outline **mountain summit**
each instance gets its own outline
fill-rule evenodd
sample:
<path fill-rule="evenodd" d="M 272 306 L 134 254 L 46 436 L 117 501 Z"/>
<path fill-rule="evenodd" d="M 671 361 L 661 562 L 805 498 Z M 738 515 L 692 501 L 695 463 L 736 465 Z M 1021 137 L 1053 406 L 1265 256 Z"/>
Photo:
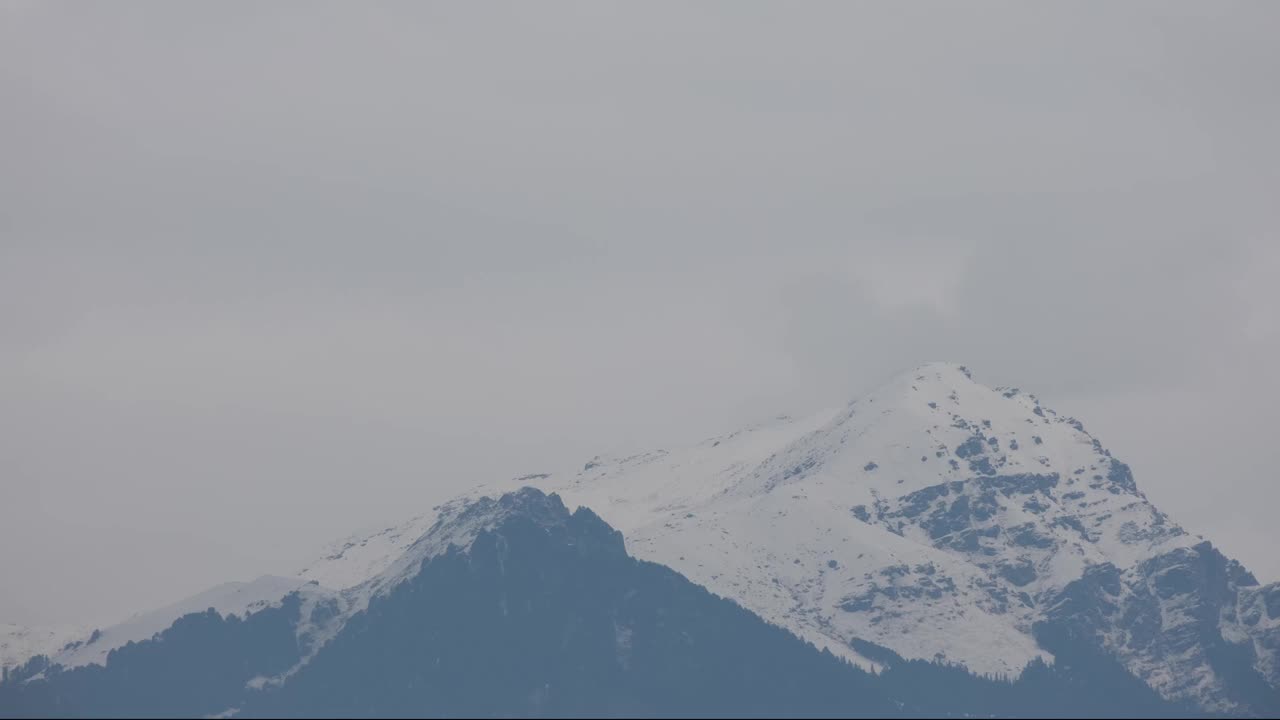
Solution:
<path fill-rule="evenodd" d="M 526 476 L 479 489 L 462 502 L 527 484 L 558 493 L 568 504 L 589 506 L 625 535 L 632 554 L 665 565 L 823 648 L 865 666 L 877 665 L 854 648 L 868 640 L 907 657 L 961 663 L 974 672 L 1015 674 L 1036 658 L 1050 660 L 1071 641 L 1108 653 L 1166 697 L 1217 712 L 1248 712 L 1269 702 L 1280 681 L 1280 584 L 1264 587 L 1202 539 L 1190 535 L 1146 499 L 1129 469 L 1073 418 L 1058 414 L 1018 388 L 983 386 L 961 365 L 930 362 L 843 406 L 802 418 L 779 418 L 687 447 L 618 457 L 597 457 L 566 472 Z M 383 570 L 403 544 L 431 522 L 429 515 L 367 538 L 355 538 L 304 571 L 304 576 L 349 582 Z"/>
<path fill-rule="evenodd" d="M 58 688 L 109 688 L 128 662 L 168 669 L 160 657 L 188 640 L 193 649 L 215 641 L 230 649 L 210 659 L 209 698 L 239 697 L 247 667 L 238 653 L 270 651 L 249 684 L 275 698 L 293 697 L 305 677 L 320 695 L 329 680 L 367 667 L 377 648 L 357 639 L 381 612 L 377 633 L 407 638 L 393 616 L 442 633 L 450 627 L 417 607 L 452 587 L 442 575 L 424 586 L 424 568 L 489 568 L 497 584 L 505 583 L 508 529 L 520 525 L 524 539 L 554 538 L 565 555 L 623 567 L 630 556 L 662 566 L 838 657 L 879 672 L 894 697 L 911 695 L 915 684 L 895 688 L 893 679 L 926 674 L 932 687 L 957 665 L 992 678 L 1022 678 L 1005 689 L 1016 695 L 1047 677 L 1058 708 L 1076 694 L 1137 698 L 1131 708 L 1152 708 L 1141 696 L 1152 689 L 1173 706 L 1226 715 L 1280 714 L 1280 582 L 1265 586 L 1202 538 L 1192 536 L 1147 500 L 1130 470 L 1076 419 L 1060 415 L 1018 388 L 983 386 L 963 366 L 934 362 L 900 375 L 873 392 L 840 407 L 801 418 L 781 417 L 678 449 L 591 458 L 562 472 L 530 474 L 477 488 L 400 525 L 342 540 L 293 577 L 228 585 L 100 633 L 20 672 L 24 679 L 48 666 Z M 1041 704 L 1003 706 L 1015 715 L 1045 710 Z M 207 607 L 212 610 L 174 624 L 177 615 Z M 1114 696 L 1097 689 L 1119 677 Z M 147 639 L 163 628 L 168 646 Z M 979 702 L 963 712 L 991 711 Z M 477 546 L 495 552 L 473 558 Z M 953 715 L 961 705 L 935 708 Z"/>

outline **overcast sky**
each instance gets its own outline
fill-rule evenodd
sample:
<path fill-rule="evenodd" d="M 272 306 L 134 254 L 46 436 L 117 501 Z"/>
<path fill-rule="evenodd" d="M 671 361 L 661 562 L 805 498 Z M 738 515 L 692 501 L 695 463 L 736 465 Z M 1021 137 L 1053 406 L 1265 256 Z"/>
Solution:
<path fill-rule="evenodd" d="M 0 622 L 110 622 L 228 580 L 296 570 L 327 541 L 369 524 L 418 513 L 457 488 L 582 461 L 598 453 L 680 445 L 769 416 L 831 407 L 924 360 L 966 362 L 981 382 L 1021 386 L 1084 424 L 1132 468 L 1149 498 L 1269 580 L 1280 580 L 1280 491 L 1276 470 L 1280 283 L 1280 3 L 653 3 L 609 4 L 35 3 L 4 0 L 0 14 Z"/>

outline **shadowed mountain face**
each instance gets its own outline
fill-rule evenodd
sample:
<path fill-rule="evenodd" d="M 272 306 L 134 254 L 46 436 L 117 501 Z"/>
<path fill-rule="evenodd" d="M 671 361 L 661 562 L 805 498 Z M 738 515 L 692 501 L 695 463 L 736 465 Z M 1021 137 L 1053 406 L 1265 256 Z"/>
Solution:
<path fill-rule="evenodd" d="M 532 715 L 536 716 L 641 715 L 840 715 L 854 711 L 873 715 L 893 709 L 869 676 L 695 586 L 668 568 L 628 558 L 620 535 L 585 508 L 570 515 L 557 498 L 529 490 L 498 501 L 526 506 L 493 529 L 480 531 L 468 549 L 455 548 L 426 562 L 417 576 L 372 601 L 365 612 L 354 617 L 326 649 L 281 687 L 247 703 L 246 714 L 335 715 Z"/>
<path fill-rule="evenodd" d="M 1049 609 L 1045 620 L 1037 624 L 1037 637 L 1049 648 L 1065 643 L 1096 648 L 1126 659 L 1131 666 L 1151 668 L 1153 679 L 1165 687 L 1176 687 L 1212 706 L 1233 708 L 1239 714 L 1280 716 L 1280 691 L 1274 684 L 1280 647 L 1280 583 L 1262 587 L 1240 564 L 1224 556 L 1206 542 L 1154 556 L 1124 571 L 1110 564 L 1091 567 L 1082 578 L 1068 585 Z"/>
<path fill-rule="evenodd" d="M 301 660 L 295 631 L 299 623 L 300 597 L 295 594 L 286 597 L 279 607 L 268 608 L 241 619 L 236 616 L 223 617 L 212 610 L 183 616 L 153 639 L 112 650 L 104 666 L 95 664 L 67 670 L 38 658 L 0 684 L 0 717 L 162 717 L 206 715 L 228 708 L 227 702 L 245 696 L 247 682 L 261 674 L 282 674 Z"/>
<path fill-rule="evenodd" d="M 237 716 L 882 716 L 886 715 L 1165 716 L 1177 711 L 1114 663 L 1034 664 L 1016 681 L 975 677 L 957 666 L 905 660 L 885 648 L 862 642 L 862 652 L 877 656 L 881 674 L 869 674 L 693 584 L 670 569 L 627 556 L 621 535 L 584 507 L 571 514 L 556 496 L 528 489 L 462 507 L 451 522 L 468 540 L 425 558 L 405 580 L 370 599 L 327 643 L 309 657 L 298 639 L 299 626 L 319 623 L 299 593 L 243 619 L 209 612 L 186 615 L 157 637 L 112 651 L 106 664 L 67 669 L 33 664 L 0 687 L 0 716 L 200 716 L 236 711 Z"/>

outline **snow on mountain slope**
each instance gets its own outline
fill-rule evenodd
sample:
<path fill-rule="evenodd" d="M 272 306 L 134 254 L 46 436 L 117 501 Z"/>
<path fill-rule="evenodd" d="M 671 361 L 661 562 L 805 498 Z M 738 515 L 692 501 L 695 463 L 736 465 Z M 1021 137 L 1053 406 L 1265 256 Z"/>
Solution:
<path fill-rule="evenodd" d="M 470 501 L 528 485 L 559 493 L 570 506 L 586 505 L 623 533 L 634 556 L 671 566 L 693 580 L 834 652 L 861 662 L 848 643 L 855 639 L 872 640 L 908 657 L 956 660 L 979 672 L 1017 673 L 1032 658 L 1048 655 L 1033 637 L 1033 626 L 1048 619 L 1067 588 L 1095 567 L 1150 567 L 1200 544 L 1147 501 L 1129 471 L 1074 419 L 1058 415 L 1018 389 L 980 386 L 962 366 L 936 363 L 918 367 L 846 406 L 799 419 L 783 417 L 683 449 L 661 450 L 624 457 L 599 457 L 566 472 L 526 476 L 478 488 L 435 511 L 445 517 Z M 388 586 L 421 559 L 424 548 L 441 551 L 441 538 L 416 546 L 409 540 L 435 521 L 436 513 L 362 539 L 354 538 L 303 573 L 304 577 L 339 578 L 357 595 Z M 1114 640 L 1115 627 L 1091 630 L 1134 672 L 1170 696 L 1230 711 L 1230 700 L 1215 701 L 1205 689 L 1224 682 L 1206 654 L 1174 663 L 1148 648 Z M 1275 684 L 1280 647 L 1265 621 L 1226 630 L 1252 638 L 1258 653 L 1257 667 Z M 1276 593 L 1241 586 L 1240 602 L 1252 602 L 1251 618 Z M 1172 624 L 1156 633 L 1178 631 Z"/>
<path fill-rule="evenodd" d="M 688 450 L 591 461 L 580 471 L 539 480 L 536 484 L 593 509 L 624 533 L 637 556 L 671 565 L 696 581 L 837 652 L 856 637 L 887 645 L 905 656 L 959 661 L 980 672 L 1016 672 L 1041 652 L 1030 632 L 1038 616 L 1036 597 L 1058 591 L 1092 563 L 1111 561 L 1126 565 L 1159 549 L 1194 542 L 1151 507 L 1132 485 L 1128 472 L 1072 419 L 1059 417 L 1030 396 L 1011 389 L 992 390 L 974 382 L 963 367 L 933 363 L 903 375 L 846 407 L 797 421 L 784 421 L 708 441 Z"/>
<path fill-rule="evenodd" d="M 367 608 L 370 599 L 379 594 L 388 592 L 404 581 L 416 575 L 422 563 L 446 552 L 450 547 L 468 548 L 480 532 L 495 528 L 512 515 L 519 514 L 548 526 L 559 524 L 564 520 L 556 511 L 561 501 L 553 496 L 552 501 L 526 487 L 518 487 L 509 492 L 488 497 L 457 499 L 437 507 L 436 519 L 430 528 L 380 572 L 359 585 L 346 589 L 343 593 L 351 613 Z"/>
<path fill-rule="evenodd" d="M 13 668 L 21 665 L 30 658 L 37 655 L 51 656 L 69 644 L 87 639 L 91 631 L 87 628 L 74 625 L 39 626 L 24 626 L 12 624 L 0 624 L 0 668 Z"/>
<path fill-rule="evenodd" d="M 423 562 L 453 547 L 466 547 L 480 530 L 491 527 L 521 502 L 521 486 L 558 493 L 569 506 L 587 506 L 624 535 L 632 555 L 672 567 L 694 581 L 835 654 L 869 665 L 850 645 L 859 638 L 887 646 L 905 657 L 954 661 L 980 672 L 1015 674 L 1035 657 L 1049 657 L 1046 628 L 1109 652 L 1168 698 L 1191 700 L 1213 711 L 1247 713 L 1254 705 L 1238 688 L 1280 688 L 1280 584 L 1264 586 L 1199 538 L 1189 535 L 1145 499 L 1128 469 L 1073 419 L 1059 415 L 1017 389 L 980 386 L 962 366 L 937 363 L 920 366 L 845 406 L 797 419 L 781 417 L 681 449 L 593 459 L 564 472 L 528 475 L 479 487 L 402 524 L 341 540 L 293 578 L 266 577 L 247 584 L 231 583 L 155 612 L 140 615 L 52 658 L 66 667 L 104 661 L 110 649 L 160 632 L 182 614 L 206 610 L 243 614 L 300 590 L 305 603 L 298 633 L 306 659 L 373 598 L 414 575 Z"/>
<path fill-rule="evenodd" d="M 81 644 L 76 644 L 50 656 L 53 662 L 69 668 L 90 664 L 104 664 L 110 651 L 128 643 L 145 640 L 166 629 L 179 617 L 212 608 L 224 615 L 233 613 L 241 616 L 277 603 L 287 594 L 308 588 L 308 580 L 273 576 L 263 576 L 249 582 L 232 582 L 223 584 L 163 608 L 134 615 L 123 622 L 94 633 L 92 639 Z"/>
<path fill-rule="evenodd" d="M 417 516 L 397 525 L 365 533 L 357 533 L 331 544 L 320 557 L 298 572 L 298 576 L 329 588 L 344 589 L 354 587 L 382 572 L 430 529 L 437 519 L 436 510 L 429 514 Z"/>

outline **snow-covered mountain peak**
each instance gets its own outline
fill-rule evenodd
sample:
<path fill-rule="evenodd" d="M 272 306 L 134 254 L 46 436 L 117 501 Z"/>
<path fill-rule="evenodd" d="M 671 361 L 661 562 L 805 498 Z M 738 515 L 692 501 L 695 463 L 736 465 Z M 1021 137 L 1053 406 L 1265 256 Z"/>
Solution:
<path fill-rule="evenodd" d="M 520 487 L 549 478 L 549 474 L 527 474 L 504 483 L 516 491 L 508 498 L 502 495 L 502 490 L 496 493 L 497 500 L 474 493 L 434 506 L 430 512 L 397 524 L 352 535 L 330 544 L 323 554 L 297 574 L 326 587 L 342 590 L 352 589 L 388 572 L 389 567 L 412 549 L 417 556 L 447 549 L 449 541 L 462 546 L 468 545 L 463 527 L 475 528 L 493 525 L 500 517 L 524 509 L 543 515 L 550 513 L 550 507 L 537 507 L 548 502 L 532 498 L 519 491 Z"/>
<path fill-rule="evenodd" d="M 1074 418 L 1060 415 L 1019 389 L 981 385 L 961 364 L 927 363 L 900 374 L 853 401 L 802 417 L 778 416 L 691 445 L 580 460 L 559 472 L 530 472 L 473 489 L 399 525 L 386 526 L 339 541 L 292 580 L 268 583 L 263 593 L 235 591 L 223 605 L 243 607 L 297 590 L 307 603 L 298 639 L 308 648 L 319 648 L 350 617 L 418 573 L 424 562 L 453 549 L 468 551 L 476 538 L 518 514 L 553 533 L 568 520 L 568 508 L 584 506 L 622 533 L 633 556 L 663 564 L 831 652 L 864 665 L 875 665 L 856 650 L 860 639 L 886 646 L 905 657 L 957 661 L 978 672 L 1017 674 L 1030 660 L 1051 655 L 1036 629 L 1050 623 L 1106 650 L 1164 695 L 1226 712 L 1239 705 L 1215 663 L 1224 643 L 1255 658 L 1253 667 L 1274 685 L 1280 675 L 1280 584 L 1262 587 L 1241 573 L 1226 572 L 1226 559 L 1157 510 L 1138 489 L 1131 472 Z M 98 662 L 105 644 L 87 643 L 70 662 Z M 150 634 L 152 623 L 137 623 L 111 638 Z"/>
<path fill-rule="evenodd" d="M 0 668 L 8 669 L 20 666 L 33 656 L 39 655 L 52 656 L 60 650 L 77 642 L 83 641 L 91 636 L 91 629 L 82 626 L 70 625 L 40 626 L 26 626 L 4 623 L 0 623 Z"/>
<path fill-rule="evenodd" d="M 893 377 L 873 391 L 836 408 L 800 417 L 780 416 L 685 447 L 594 458 L 558 472 L 536 472 L 481 487 L 403 525 L 349 540 L 302 575 L 345 588 L 355 610 L 410 576 L 423 561 L 453 545 L 464 547 L 524 496 L 490 500 L 529 484 L 591 509 L 624 534 L 634 555 L 667 565 L 823 647 L 860 662 L 848 643 L 856 637 L 884 644 L 909 657 L 946 657 L 980 671 L 1016 673 L 1027 661 L 1046 654 L 1031 635 L 1042 604 L 1092 566 L 1107 563 L 1124 568 L 1152 555 L 1196 542 L 1141 496 L 1129 471 L 1075 420 L 1057 414 L 1018 389 L 986 387 L 958 363 L 927 363 Z"/>
<path fill-rule="evenodd" d="M 824 647 L 853 658 L 846 643 L 853 638 L 872 639 L 911 657 L 946 657 L 982 671 L 1013 672 L 1042 652 L 1030 634 L 1042 598 L 1051 597 L 1093 565 L 1107 563 L 1122 567 L 1196 541 L 1147 502 L 1135 485 L 1128 467 L 1116 459 L 1075 420 L 1043 406 L 1035 397 L 1014 388 L 991 388 L 975 381 L 964 365 L 930 362 L 903 373 L 842 407 L 799 418 L 781 417 L 687 447 L 593 460 L 565 473 L 534 476 L 531 482 L 595 510 L 625 534 L 634 554 L 666 564 Z"/>
<path fill-rule="evenodd" d="M 457 498 L 436 507 L 433 521 L 429 528 L 388 562 L 379 572 L 344 591 L 351 612 L 366 608 L 374 596 L 388 593 L 401 583 L 417 574 L 423 563 L 454 548 L 466 550 L 482 532 L 495 529 L 508 519 L 518 515 L 546 529 L 564 525 L 570 514 L 559 495 L 546 493 L 525 485 L 499 495 L 469 495 Z M 331 562 L 317 566 L 333 575 L 342 575 Z M 421 525 L 421 518 L 408 523 L 413 526 Z"/>
<path fill-rule="evenodd" d="M 871 395 L 905 391 L 909 387 L 916 391 L 922 390 L 938 395 L 960 390 L 966 386 L 978 385 L 967 366 L 951 362 L 935 361 L 922 364 L 911 369 L 899 373 L 880 385 Z"/>
<path fill-rule="evenodd" d="M 860 488 L 869 497 L 904 494 L 942 483 L 978 476 L 1058 474 L 1062 478 L 1086 476 L 1094 483 L 1116 478 L 1115 486 L 1128 494 L 1137 494 L 1126 469 L 1113 462 L 1108 451 L 1077 422 L 1042 406 L 1036 398 L 1015 388 L 990 388 L 975 381 L 964 366 L 947 363 L 930 363 L 898 375 L 874 391 L 855 399 L 820 425 L 777 451 L 728 493 L 751 495 L 802 482 L 813 476 L 837 477 Z"/>

